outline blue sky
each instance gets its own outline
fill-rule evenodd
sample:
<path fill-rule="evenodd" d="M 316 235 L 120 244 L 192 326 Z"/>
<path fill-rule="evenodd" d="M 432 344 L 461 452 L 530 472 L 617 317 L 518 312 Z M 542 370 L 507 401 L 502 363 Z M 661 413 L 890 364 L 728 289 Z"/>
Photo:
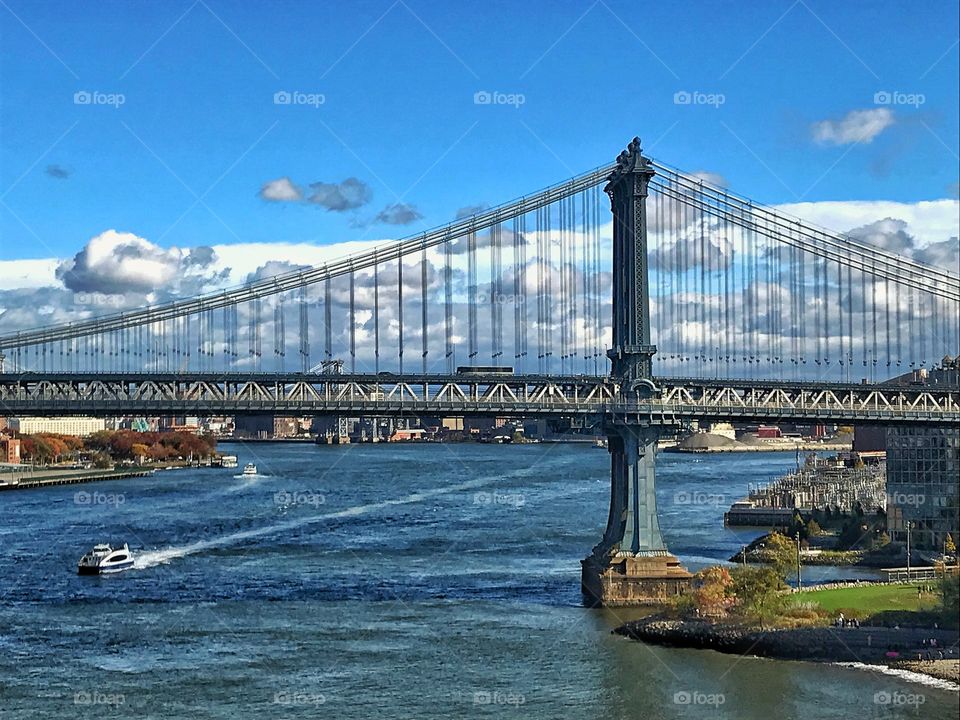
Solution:
<path fill-rule="evenodd" d="M 833 200 L 892 200 L 907 203 L 955 196 L 958 177 L 958 12 L 956 2 L 882 3 L 791 2 L 462 2 L 404 1 L 229 3 L 222 0 L 92 3 L 0 0 L 0 200 L 0 260 L 73 257 L 90 239 L 109 229 L 129 232 L 164 247 L 278 242 L 326 244 L 354 239 L 399 237 L 450 220 L 461 206 L 498 203 L 611 160 L 635 133 L 654 157 L 683 169 L 714 172 L 740 193 L 770 204 Z M 259 195 L 265 184 L 286 177 L 309 198 L 311 183 L 339 184 L 351 176 L 367 186 L 369 201 L 352 210 L 327 210 L 323 203 L 268 201 Z M 476 104 L 473 96 L 483 91 L 522 96 L 522 104 Z M 274 94 L 283 91 L 323 97 L 323 103 L 275 105 Z M 387 205 L 411 205 L 405 225 L 375 220 Z M 76 104 L 75 93 L 99 93 L 90 104 Z M 879 92 L 900 93 L 886 103 Z"/>

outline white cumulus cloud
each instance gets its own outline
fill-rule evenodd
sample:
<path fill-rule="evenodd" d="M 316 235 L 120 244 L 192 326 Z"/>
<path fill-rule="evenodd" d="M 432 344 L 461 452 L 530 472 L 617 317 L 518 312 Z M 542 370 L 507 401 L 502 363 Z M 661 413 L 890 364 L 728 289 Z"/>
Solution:
<path fill-rule="evenodd" d="M 854 110 L 849 112 L 843 118 L 822 120 L 812 124 L 811 130 L 814 141 L 820 144 L 841 145 L 853 143 L 869 143 L 882 132 L 896 122 L 893 113 L 889 108 L 874 108 L 876 109 Z"/>
<path fill-rule="evenodd" d="M 216 259 L 211 247 L 201 246 L 185 251 L 178 248 L 165 249 L 132 233 L 110 229 L 91 239 L 72 259 L 61 262 L 56 271 L 56 275 L 67 289 L 77 292 L 93 292 L 109 294 L 148 293 L 174 285 L 180 285 L 188 277 L 195 279 L 199 273 L 212 264 Z"/>
<path fill-rule="evenodd" d="M 282 177 L 265 183 L 260 190 L 259 195 L 264 200 L 276 202 L 295 202 L 303 199 L 303 190 L 288 177 Z"/>

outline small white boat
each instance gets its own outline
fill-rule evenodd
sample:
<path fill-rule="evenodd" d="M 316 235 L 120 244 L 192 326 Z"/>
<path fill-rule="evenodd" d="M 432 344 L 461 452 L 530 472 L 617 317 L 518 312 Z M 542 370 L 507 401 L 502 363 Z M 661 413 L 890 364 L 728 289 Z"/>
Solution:
<path fill-rule="evenodd" d="M 243 472 L 242 470 L 242 475 L 247 476 L 252 476 L 257 475 L 258 471 L 256 465 L 252 463 L 247 463 L 244 467 Z"/>
<path fill-rule="evenodd" d="M 238 459 L 236 455 L 223 455 L 221 458 L 221 467 L 226 468 L 234 468 L 238 467 Z"/>
<path fill-rule="evenodd" d="M 92 550 L 85 554 L 78 563 L 78 575 L 93 575 L 114 573 L 129 569 L 134 566 L 134 558 L 126 543 L 122 547 L 114 548 L 107 544 L 99 544 L 94 546 Z"/>

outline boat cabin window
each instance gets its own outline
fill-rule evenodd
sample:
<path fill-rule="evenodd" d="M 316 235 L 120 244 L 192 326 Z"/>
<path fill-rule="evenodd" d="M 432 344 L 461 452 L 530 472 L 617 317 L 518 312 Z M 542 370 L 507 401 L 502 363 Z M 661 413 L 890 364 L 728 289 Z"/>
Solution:
<path fill-rule="evenodd" d="M 119 555 L 111 559 L 111 562 L 122 561 L 127 559 L 127 555 Z"/>

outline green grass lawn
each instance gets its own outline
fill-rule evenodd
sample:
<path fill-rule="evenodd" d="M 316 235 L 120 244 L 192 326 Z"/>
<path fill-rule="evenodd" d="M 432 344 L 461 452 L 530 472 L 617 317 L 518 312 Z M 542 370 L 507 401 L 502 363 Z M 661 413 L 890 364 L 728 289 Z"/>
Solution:
<path fill-rule="evenodd" d="M 939 607 L 940 597 L 938 592 L 926 592 L 918 599 L 917 584 L 900 584 L 896 585 L 876 585 L 800 592 L 789 597 L 799 601 L 811 601 L 819 603 L 824 609 L 832 613 L 849 610 L 868 615 L 879 612 L 894 610 L 908 611 L 935 610 Z M 931 583 L 936 588 L 938 583 Z"/>

